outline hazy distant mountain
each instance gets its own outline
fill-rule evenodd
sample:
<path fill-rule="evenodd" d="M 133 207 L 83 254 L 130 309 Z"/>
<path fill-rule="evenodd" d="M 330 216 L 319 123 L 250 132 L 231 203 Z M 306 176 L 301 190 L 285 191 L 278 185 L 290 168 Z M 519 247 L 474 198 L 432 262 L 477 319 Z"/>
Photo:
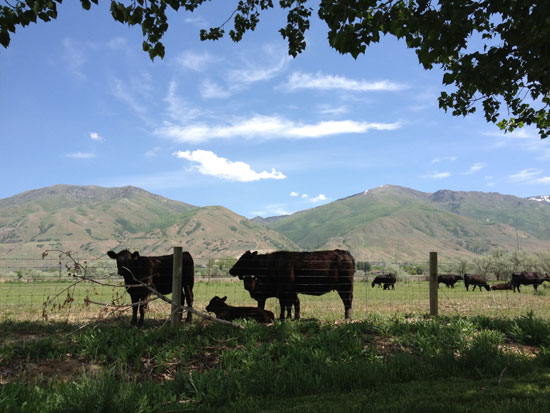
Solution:
<path fill-rule="evenodd" d="M 45 249 L 71 250 L 83 258 L 104 257 L 107 250 L 127 248 L 147 254 L 165 254 L 178 244 L 199 260 L 240 255 L 247 250 L 307 250 L 341 248 L 349 249 L 357 260 L 380 261 L 426 261 L 429 251 L 438 251 L 442 259 L 483 253 L 495 248 L 516 249 L 518 241 L 524 251 L 550 251 L 550 204 L 540 200 L 526 199 L 496 193 L 441 191 L 426 193 L 403 187 L 388 185 L 376 188 L 318 207 L 285 216 L 249 220 L 221 206 L 199 207 L 165 198 L 134 187 L 110 188 L 59 185 L 20 194 L 0 201 L 0 257 L 38 258 Z"/>
<path fill-rule="evenodd" d="M 271 250 L 276 249 L 297 249 L 296 245 L 280 234 L 221 207 L 199 207 L 165 198 L 135 187 L 107 188 L 84 186 L 58 185 L 26 192 L 0 201 L 0 257 L 38 257 L 46 249 L 55 249 L 79 251 L 81 256 L 102 256 L 110 249 L 130 248 L 145 253 L 166 254 L 173 246 L 180 245 L 192 252 L 194 256 L 214 257 L 237 256 L 247 249 Z"/>

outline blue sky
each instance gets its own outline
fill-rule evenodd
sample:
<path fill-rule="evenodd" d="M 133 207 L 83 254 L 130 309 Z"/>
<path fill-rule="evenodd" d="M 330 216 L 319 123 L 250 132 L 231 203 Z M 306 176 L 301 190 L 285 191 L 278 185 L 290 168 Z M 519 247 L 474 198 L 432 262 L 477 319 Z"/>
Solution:
<path fill-rule="evenodd" d="M 357 59 L 339 54 L 328 46 L 325 24 L 313 18 L 306 51 L 296 58 L 288 57 L 286 41 L 277 32 L 287 19 L 278 9 L 265 14 L 255 32 L 248 33 L 239 44 L 225 38 L 216 42 L 199 42 L 199 30 L 223 23 L 232 11 L 206 4 L 194 13 L 170 14 L 165 58 L 152 61 L 141 49 L 141 29 L 114 22 L 105 5 L 84 12 L 75 1 L 60 6 L 57 21 L 35 24 L 16 31 L 9 48 L 0 50 L 0 135 L 0 198 L 56 184 L 115 186 L 133 185 L 166 197 L 199 206 L 221 205 L 247 217 L 280 215 L 317 206 L 385 184 L 401 185 L 429 193 L 442 189 L 504 193 L 523 197 L 550 193 L 550 139 L 540 140 L 533 128 L 504 135 L 496 126 L 486 123 L 481 113 L 463 119 L 438 109 L 437 98 L 442 87 L 440 70 L 425 71 L 405 44 L 389 37 Z"/>

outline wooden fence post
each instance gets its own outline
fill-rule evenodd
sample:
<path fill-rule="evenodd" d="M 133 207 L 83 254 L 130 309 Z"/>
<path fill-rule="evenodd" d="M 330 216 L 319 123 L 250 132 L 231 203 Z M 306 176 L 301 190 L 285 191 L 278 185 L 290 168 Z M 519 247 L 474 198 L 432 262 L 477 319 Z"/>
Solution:
<path fill-rule="evenodd" d="M 437 267 L 438 265 L 437 252 L 430 252 L 429 259 L 429 277 L 430 311 L 430 316 L 438 316 L 438 271 Z"/>
<path fill-rule="evenodd" d="M 182 247 L 173 247 L 173 263 L 172 286 L 172 297 L 171 312 L 170 323 L 171 327 L 179 327 L 181 323 L 181 319 L 182 309 L 180 308 L 182 289 Z"/>

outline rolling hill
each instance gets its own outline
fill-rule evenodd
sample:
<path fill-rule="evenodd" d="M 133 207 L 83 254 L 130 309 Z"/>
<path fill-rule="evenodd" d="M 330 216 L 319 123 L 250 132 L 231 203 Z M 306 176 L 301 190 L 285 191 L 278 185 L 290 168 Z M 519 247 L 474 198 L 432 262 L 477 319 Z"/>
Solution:
<path fill-rule="evenodd" d="M 110 188 L 57 185 L 50 187 L 26 192 L 0 201 L 0 256 L 17 258 L 40 257 L 43 250 L 52 249 L 76 251 L 87 258 L 104 256 L 107 250 L 127 248 L 138 250 L 144 254 L 167 254 L 173 246 L 180 245 L 197 257 L 215 258 L 239 255 L 247 249 L 269 250 L 280 249 L 298 249 L 296 245 L 275 231 L 251 221 L 222 207 L 199 207 L 165 198 L 134 187 Z"/>
<path fill-rule="evenodd" d="M 85 258 L 104 257 L 107 250 L 127 248 L 147 254 L 161 255 L 169 252 L 174 245 L 181 245 L 198 259 L 237 257 L 247 250 L 311 250 L 340 248 L 349 249 L 358 261 L 425 261 L 429 251 L 438 251 L 442 257 L 472 256 L 496 248 L 517 249 L 518 241 L 524 251 L 550 251 L 550 204 L 541 201 L 546 197 L 526 199 L 496 193 L 441 191 L 426 193 L 398 186 L 385 185 L 314 208 L 286 216 L 248 219 L 220 206 L 199 207 L 165 198 L 135 187 L 109 188 L 82 186 L 58 185 L 26 192 L 0 200 L 0 257 L 5 258 L 39 258 L 46 249 L 70 250 Z"/>
<path fill-rule="evenodd" d="M 431 194 L 393 185 L 385 185 L 322 206 L 293 214 L 260 221 L 269 227 L 285 235 L 304 249 L 348 248 L 358 260 L 375 261 L 404 261 L 425 260 L 429 251 L 438 251 L 442 256 L 450 257 L 479 254 L 498 247 L 510 250 L 517 248 L 518 238 L 522 249 L 533 251 L 550 250 L 550 205 L 543 203 L 495 193 L 440 191 Z"/>

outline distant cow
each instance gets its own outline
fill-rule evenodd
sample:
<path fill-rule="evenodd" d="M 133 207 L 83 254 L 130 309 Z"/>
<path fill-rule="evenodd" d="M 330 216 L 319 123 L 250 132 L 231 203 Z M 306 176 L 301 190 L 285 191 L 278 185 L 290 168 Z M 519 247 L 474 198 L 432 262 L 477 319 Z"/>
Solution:
<path fill-rule="evenodd" d="M 258 302 L 258 308 L 264 309 L 266 298 L 277 297 L 277 291 L 276 284 L 267 280 L 268 279 L 251 276 L 245 276 L 243 278 L 245 290 L 249 291 L 250 296 Z M 297 292 L 293 297 L 289 294 L 287 294 L 289 301 L 286 308 L 281 308 L 281 312 L 286 311 L 286 318 L 291 318 L 291 307 L 294 306 L 295 317 L 299 317 L 300 311 L 300 303 Z"/>
<path fill-rule="evenodd" d="M 467 292 L 469 288 L 469 285 L 473 285 L 473 290 L 471 291 L 475 291 L 475 288 L 478 287 L 480 292 L 481 291 L 481 287 L 483 287 L 488 291 L 490 291 L 490 287 L 484 279 L 480 275 L 474 274 L 465 274 L 464 277 L 464 282 Z"/>
<path fill-rule="evenodd" d="M 460 280 L 463 280 L 463 277 L 459 275 L 449 274 L 440 274 L 442 275 L 438 275 L 438 287 L 440 283 L 444 283 L 447 287 L 448 288 L 454 288 L 455 283 Z"/>
<path fill-rule="evenodd" d="M 506 282 L 508 283 L 504 283 L 496 284 L 491 286 L 491 290 L 512 290 L 513 288 L 513 286 L 511 282 Z"/>
<path fill-rule="evenodd" d="M 142 326 L 144 319 L 144 311 L 146 307 L 146 299 L 152 292 L 140 283 L 146 284 L 163 294 L 167 294 L 172 293 L 173 255 L 155 256 L 142 256 L 136 251 L 133 253 L 127 250 L 123 250 L 118 253 L 111 251 L 107 253 L 109 257 L 116 260 L 117 264 L 118 272 L 124 279 L 125 287 L 131 298 L 133 314 L 131 324 L 135 325 L 137 321 L 137 312 L 139 307 L 140 315 L 138 326 Z M 192 307 L 193 301 L 194 269 L 194 263 L 191 255 L 187 252 L 183 252 L 182 257 L 182 285 L 181 306 L 186 299 L 188 307 Z M 189 310 L 187 314 L 187 322 L 191 321 L 192 314 Z"/>
<path fill-rule="evenodd" d="M 255 307 L 237 307 L 226 304 L 227 297 L 225 296 L 221 298 L 215 295 L 205 309 L 209 312 L 215 313 L 217 318 L 228 321 L 232 321 L 236 319 L 252 319 L 264 324 L 272 322 L 274 319 L 274 314 L 270 311 Z"/>
<path fill-rule="evenodd" d="M 534 290 L 537 291 L 538 286 L 545 281 L 550 281 L 550 277 L 546 274 L 546 275 L 541 274 L 537 272 L 513 272 L 511 280 L 514 292 L 516 291 L 520 292 L 520 285 L 533 285 Z"/>
<path fill-rule="evenodd" d="M 373 287 L 376 285 L 383 286 L 383 290 L 395 289 L 396 279 L 396 275 L 391 273 L 387 274 L 385 274 L 376 276 L 372 282 L 371 286 Z"/>
<path fill-rule="evenodd" d="M 233 276 L 237 276 L 241 279 L 247 276 L 256 276 L 271 285 L 281 304 L 281 319 L 284 319 L 284 308 L 288 308 L 296 299 L 296 294 L 301 293 L 311 295 L 321 295 L 334 290 L 338 292 L 343 302 L 345 310 L 345 318 L 349 319 L 353 296 L 353 280 L 355 269 L 355 260 L 349 252 L 341 250 L 328 250 L 330 251 L 299 252 L 279 251 L 267 254 L 260 254 L 248 251 L 243 254 L 229 272 Z M 295 318 L 299 318 L 299 312 L 295 311 Z"/>

